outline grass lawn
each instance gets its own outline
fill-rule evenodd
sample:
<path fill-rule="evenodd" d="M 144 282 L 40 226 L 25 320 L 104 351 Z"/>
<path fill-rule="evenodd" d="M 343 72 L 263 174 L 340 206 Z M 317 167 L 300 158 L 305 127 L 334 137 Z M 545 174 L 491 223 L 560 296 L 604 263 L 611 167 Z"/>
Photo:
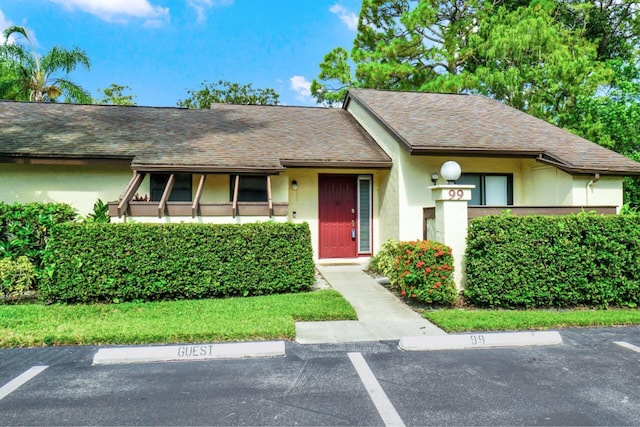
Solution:
<path fill-rule="evenodd" d="M 150 343 L 185 343 L 190 342 L 295 339 L 295 320 L 307 321 L 356 319 L 356 314 L 351 305 L 337 292 L 332 289 L 308 293 L 275 295 L 257 297 L 142 303 L 126 303 L 114 305 L 54 305 L 48 306 L 37 304 L 11 305 L 0 305 L 0 347 L 22 347 L 52 345 L 145 344 Z"/>
<path fill-rule="evenodd" d="M 448 332 L 483 331 L 500 331 L 554 329 L 568 327 L 604 327 L 630 325 L 640 325 L 640 309 L 618 309 L 596 310 L 581 309 L 571 310 L 505 310 L 443 309 L 441 310 L 427 310 L 423 311 L 423 317 Z"/>

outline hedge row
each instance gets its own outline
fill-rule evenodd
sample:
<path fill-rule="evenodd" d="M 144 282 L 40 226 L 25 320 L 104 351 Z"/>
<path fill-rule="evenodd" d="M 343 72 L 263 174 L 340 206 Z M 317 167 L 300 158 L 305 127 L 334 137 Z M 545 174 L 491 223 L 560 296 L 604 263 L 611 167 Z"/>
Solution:
<path fill-rule="evenodd" d="M 20 256 L 27 256 L 37 267 L 41 265 L 50 230 L 56 224 L 76 220 L 77 212 L 69 204 L 47 203 L 7 204 L 0 201 L 0 256 L 16 258 Z"/>
<path fill-rule="evenodd" d="M 627 215 L 601 216 L 589 214 L 566 216 L 492 216 L 474 219 L 470 223 L 467 241 L 466 264 L 467 287 L 464 294 L 471 303 L 482 306 L 510 308 L 587 306 L 605 307 L 611 305 L 636 307 L 640 302 L 640 217 Z"/>
<path fill-rule="evenodd" d="M 142 223 L 122 224 L 78 223 L 61 224 L 55 228 L 47 250 L 47 275 L 40 287 L 40 297 L 46 301 L 72 303 L 142 301 L 259 295 L 309 290 L 314 281 L 314 265 L 308 224 L 275 223 L 267 222 L 241 225 L 183 224 L 148 224 Z"/>

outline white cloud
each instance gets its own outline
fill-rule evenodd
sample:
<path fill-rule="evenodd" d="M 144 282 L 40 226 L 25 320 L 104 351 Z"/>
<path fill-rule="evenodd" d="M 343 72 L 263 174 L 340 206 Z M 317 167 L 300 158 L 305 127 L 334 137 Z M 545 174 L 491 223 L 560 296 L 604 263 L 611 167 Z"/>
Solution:
<path fill-rule="evenodd" d="M 7 28 L 14 25 L 14 23 L 10 20 L 5 17 L 4 13 L 0 9 L 0 32 L 2 32 Z M 15 37 L 13 36 L 8 40 L 12 43 L 16 42 L 15 41 Z M 4 42 L 4 37 L 2 37 L 2 42 Z"/>
<path fill-rule="evenodd" d="M 357 29 L 358 21 L 358 17 L 357 15 L 341 5 L 337 3 L 330 7 L 330 11 L 338 16 L 342 22 L 346 24 L 349 30 L 355 31 Z"/>
<path fill-rule="evenodd" d="M 12 21 L 5 16 L 2 10 L 0 10 L 0 43 L 4 43 L 4 37 L 1 33 L 6 29 L 11 26 L 17 25 Z M 29 36 L 30 41 L 33 46 L 38 46 L 39 44 L 34 31 L 27 27 L 26 21 L 19 25 L 26 29 Z M 23 36 L 18 34 L 18 35 L 13 34 L 9 38 L 9 43 L 16 43 L 16 41 L 23 43 L 25 42 Z"/>
<path fill-rule="evenodd" d="M 290 88 L 298 94 L 297 99 L 304 101 L 311 99 L 311 93 L 310 89 L 312 84 L 304 78 L 306 77 L 300 76 L 294 76 L 290 78 Z"/>
<path fill-rule="evenodd" d="M 145 26 L 157 26 L 157 22 L 165 22 L 169 20 L 169 8 L 165 8 L 153 5 L 147 0 L 48 0 L 54 3 L 59 4 L 70 10 L 80 10 L 92 14 L 105 21 L 126 23 L 127 18 L 138 18 L 146 20 Z"/>
<path fill-rule="evenodd" d="M 215 7 L 224 7 L 231 6 L 235 0 L 186 0 L 187 4 L 195 10 L 198 16 L 198 22 L 204 22 L 206 19 L 206 10 Z"/>

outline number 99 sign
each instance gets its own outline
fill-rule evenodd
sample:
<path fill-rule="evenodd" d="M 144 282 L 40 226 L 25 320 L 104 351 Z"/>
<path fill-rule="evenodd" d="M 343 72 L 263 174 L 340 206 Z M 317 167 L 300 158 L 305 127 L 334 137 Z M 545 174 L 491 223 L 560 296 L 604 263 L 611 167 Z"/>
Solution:
<path fill-rule="evenodd" d="M 464 195 L 464 191 L 461 189 L 456 190 L 454 189 L 450 189 L 448 192 L 449 200 L 460 200 L 462 199 Z"/>

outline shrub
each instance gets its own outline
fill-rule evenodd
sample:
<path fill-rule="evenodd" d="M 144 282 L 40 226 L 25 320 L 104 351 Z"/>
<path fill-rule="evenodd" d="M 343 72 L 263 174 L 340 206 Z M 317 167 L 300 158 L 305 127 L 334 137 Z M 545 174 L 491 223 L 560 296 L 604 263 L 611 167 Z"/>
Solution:
<path fill-rule="evenodd" d="M 99 198 L 93 205 L 93 212 L 89 213 L 82 221 L 89 222 L 106 223 L 110 222 L 111 217 L 108 213 L 110 207 Z"/>
<path fill-rule="evenodd" d="M 397 283 L 398 275 L 396 272 L 396 266 L 395 262 L 396 258 L 400 253 L 398 247 L 399 242 L 393 239 L 389 239 L 383 243 L 379 252 L 370 259 L 369 268 L 372 272 L 386 276 L 393 283 Z"/>
<path fill-rule="evenodd" d="M 387 276 L 393 286 L 407 299 L 412 299 L 429 304 L 444 305 L 451 305 L 457 297 L 457 292 L 453 277 L 453 259 L 450 248 L 440 243 L 429 241 L 422 241 L 400 242 L 390 239 L 382 245 L 381 251 L 370 260 L 370 269 L 374 272 Z"/>
<path fill-rule="evenodd" d="M 472 219 L 470 223 L 466 256 L 466 268 L 467 286 L 464 294 L 471 303 L 482 306 L 512 308 L 586 306 L 605 307 L 611 305 L 636 307 L 640 302 L 640 217 L 636 215 L 603 216 L 587 214 L 564 216 L 532 216 L 524 217 L 505 215 Z"/>
<path fill-rule="evenodd" d="M 0 303 L 5 302 L 9 302 L 19 300 L 29 291 L 35 290 L 35 286 L 36 274 L 34 265 L 24 255 L 14 260 L 10 258 L 0 259 Z"/>
<path fill-rule="evenodd" d="M 16 204 L 10 205 L 0 202 L 0 256 L 9 257 L 27 256 L 36 267 L 40 267 L 51 228 L 56 224 L 75 220 L 77 214 L 73 208 L 67 204 L 41 203 Z"/>
<path fill-rule="evenodd" d="M 457 296 L 457 292 L 453 277 L 453 258 L 450 248 L 440 243 L 431 241 L 398 242 L 398 249 L 400 253 L 396 258 L 396 270 L 398 277 L 398 283 L 402 295 L 409 299 L 414 299 L 428 304 L 445 305 L 450 305 L 454 303 Z"/>
<path fill-rule="evenodd" d="M 47 274 L 39 292 L 42 299 L 57 302 L 116 302 L 259 295 L 309 290 L 314 281 L 314 268 L 309 228 L 307 224 L 277 223 L 268 222 L 242 225 L 184 224 L 152 224 L 72 223 L 57 225 L 48 246 Z"/>

